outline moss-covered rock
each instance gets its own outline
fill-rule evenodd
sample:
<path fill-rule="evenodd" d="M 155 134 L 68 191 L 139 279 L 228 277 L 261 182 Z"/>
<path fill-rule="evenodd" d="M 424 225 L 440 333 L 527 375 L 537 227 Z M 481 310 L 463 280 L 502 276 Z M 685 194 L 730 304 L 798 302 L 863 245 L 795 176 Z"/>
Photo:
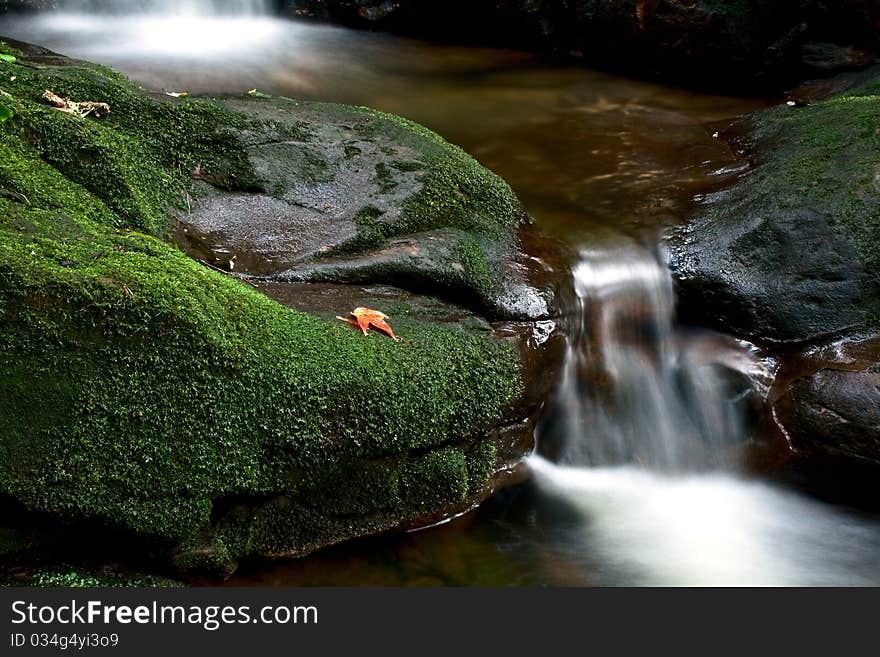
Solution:
<path fill-rule="evenodd" d="M 0 102 L 15 114 L 0 126 L 0 490 L 31 510 L 70 520 L 83 519 L 157 540 L 176 550 L 180 566 L 225 568 L 237 558 L 258 554 L 302 554 L 320 546 L 469 505 L 489 484 L 500 460 L 492 438 L 523 392 L 520 358 L 513 345 L 484 332 L 403 316 L 395 323 L 399 344 L 375 333 L 366 338 L 344 324 L 284 307 L 251 286 L 193 261 L 168 241 L 174 220 L 215 197 L 254 194 L 277 199 L 267 182 L 306 171 L 312 184 L 339 165 L 305 161 L 266 173 L 254 153 L 265 147 L 267 138 L 324 148 L 317 126 L 325 115 L 331 132 L 352 119 L 383 142 L 431 149 L 420 162 L 418 190 L 388 227 L 369 227 L 370 240 L 447 227 L 459 232 L 464 243 L 511 245 L 519 207 L 508 187 L 435 135 L 402 120 L 365 110 L 311 105 L 305 119 L 294 101 L 219 101 L 151 95 L 111 71 L 25 47 L 15 63 L 0 62 Z M 58 111 L 41 98 L 45 89 L 72 100 L 108 102 L 109 115 L 81 117 Z M 390 194 L 395 173 L 377 172 L 378 184 Z"/>
<path fill-rule="evenodd" d="M 420 290 L 427 288 L 503 318 L 534 319 L 548 316 L 548 295 L 533 289 L 519 272 L 528 270 L 528 258 L 520 258 L 514 230 L 527 217 L 509 186 L 462 151 L 421 126 L 395 116 L 368 109 L 259 96 L 223 99 L 222 107 L 250 120 L 233 127 L 233 133 L 247 159 L 245 170 L 233 173 L 249 183 L 231 186 L 229 179 L 198 169 L 196 176 L 203 182 L 193 187 L 186 209 L 177 213 L 177 239 L 189 252 L 246 277 L 274 280 L 373 283 L 388 283 Z"/>
<path fill-rule="evenodd" d="M 680 304 L 685 315 L 763 342 L 803 341 L 877 326 L 880 316 L 880 192 L 877 175 L 880 168 L 880 72 L 875 72 L 844 93 L 803 106 L 780 105 L 749 118 L 749 150 L 756 165 L 730 189 L 709 197 L 698 217 L 673 237 L 673 263 L 681 293 Z"/>

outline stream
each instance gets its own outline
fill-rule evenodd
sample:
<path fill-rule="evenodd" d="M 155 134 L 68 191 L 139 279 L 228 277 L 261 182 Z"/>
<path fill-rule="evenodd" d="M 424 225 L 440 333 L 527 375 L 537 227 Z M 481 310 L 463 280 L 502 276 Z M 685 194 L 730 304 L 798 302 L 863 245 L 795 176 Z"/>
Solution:
<path fill-rule="evenodd" d="M 150 3 L 131 1 L 72 3 L 93 11 L 0 18 L 0 33 L 72 56 L 112 66 L 146 87 L 180 93 L 240 93 L 253 89 L 272 94 L 373 106 L 421 122 L 462 147 L 509 182 L 543 231 L 568 243 L 580 258 L 571 264 L 578 304 L 561 323 L 569 342 L 563 377 L 539 436 L 542 455 L 529 459 L 530 480 L 500 492 L 471 514 L 430 530 L 354 541 L 297 561 L 245 563 L 228 585 L 553 585 L 880 585 L 880 525 L 875 517 L 823 502 L 746 474 L 737 455 L 748 435 L 741 395 L 731 393 L 731 372 L 760 389 L 772 375 L 771 366 L 755 348 L 732 338 L 676 324 L 671 280 L 658 244 L 662 231 L 686 218 L 696 203 L 742 171 L 746 164 L 714 133 L 735 117 L 763 106 L 765 101 L 714 96 L 547 62 L 529 53 L 440 45 L 269 17 L 262 2 L 216 2 Z"/>

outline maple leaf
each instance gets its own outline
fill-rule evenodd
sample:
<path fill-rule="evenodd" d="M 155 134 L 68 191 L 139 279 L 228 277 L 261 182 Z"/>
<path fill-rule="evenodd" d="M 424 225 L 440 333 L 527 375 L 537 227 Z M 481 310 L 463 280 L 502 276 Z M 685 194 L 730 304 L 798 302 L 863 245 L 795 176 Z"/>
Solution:
<path fill-rule="evenodd" d="M 379 329 L 387 334 L 395 341 L 399 340 L 387 322 L 388 316 L 376 310 L 363 307 L 358 307 L 350 313 L 355 319 L 339 317 L 337 319 L 356 326 L 361 329 L 364 335 L 368 335 L 369 328 Z"/>

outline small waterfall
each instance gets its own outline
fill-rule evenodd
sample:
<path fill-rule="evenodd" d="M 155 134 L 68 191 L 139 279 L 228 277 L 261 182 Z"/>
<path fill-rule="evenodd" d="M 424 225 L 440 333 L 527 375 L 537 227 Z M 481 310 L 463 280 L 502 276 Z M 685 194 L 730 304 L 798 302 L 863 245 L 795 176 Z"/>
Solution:
<path fill-rule="evenodd" d="M 796 494 L 737 475 L 737 454 L 749 433 L 743 401 L 766 392 L 772 374 L 749 344 L 706 331 L 684 329 L 674 323 L 674 288 L 663 257 L 631 245 L 586 251 L 573 273 L 577 299 L 566 329 L 570 344 L 558 395 L 546 414 L 538 439 L 543 453 L 554 455 L 553 462 L 537 455 L 530 459 L 530 469 L 545 505 L 564 509 L 565 521 L 551 527 L 561 558 L 591 570 L 602 563 L 601 582 L 661 586 L 872 585 L 877 581 L 880 528 Z"/>
<path fill-rule="evenodd" d="M 544 429 L 553 432 L 558 460 L 567 465 L 595 467 L 634 464 L 658 471 L 696 470 L 725 463 L 730 448 L 745 440 L 745 423 L 737 403 L 737 389 L 756 366 L 744 344 L 707 332 L 686 332 L 674 325 L 674 296 L 671 276 L 662 258 L 629 244 L 619 248 L 585 251 L 573 274 L 578 304 L 570 318 L 568 350 L 558 396 Z"/>
<path fill-rule="evenodd" d="M 269 0 L 59 0 L 59 8 L 66 11 L 95 15 L 129 15 L 138 14 L 200 16 L 247 15 L 255 16 L 269 13 L 273 3 Z"/>
<path fill-rule="evenodd" d="M 280 41 L 294 29 L 275 16 L 276 0 L 57 0 L 57 11 L 43 12 L 22 18 L 17 26 L 23 39 L 29 30 L 51 35 L 67 54 L 117 67 L 131 67 L 134 63 L 150 72 L 141 77 L 147 86 L 164 87 L 168 80 L 180 71 L 188 72 L 175 90 L 200 76 L 192 67 L 214 66 L 219 59 L 227 64 L 230 79 L 248 78 L 259 74 L 279 47 Z M 224 79 L 210 91 L 226 90 L 228 84 Z M 153 75 L 162 82 L 150 82 Z M 240 91 L 236 84 L 231 90 Z M 169 66 L 174 72 L 169 77 Z"/>

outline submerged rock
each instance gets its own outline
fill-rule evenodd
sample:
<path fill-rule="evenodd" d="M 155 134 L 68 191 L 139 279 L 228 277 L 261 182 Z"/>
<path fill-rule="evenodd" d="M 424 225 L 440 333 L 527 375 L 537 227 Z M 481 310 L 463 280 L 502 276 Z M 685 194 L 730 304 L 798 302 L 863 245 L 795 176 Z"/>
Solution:
<path fill-rule="evenodd" d="M 237 559 L 255 555 L 298 555 L 352 537 L 435 520 L 467 509 L 492 491 L 499 473 L 531 447 L 510 436 L 511 426 L 529 431 L 535 407 L 524 376 L 536 366 L 523 354 L 530 339 L 534 358 L 542 358 L 532 323 L 487 329 L 478 312 L 527 318 L 546 312 L 508 312 L 499 300 L 531 276 L 515 262 L 522 210 L 509 186 L 435 134 L 402 119 L 362 109 L 261 98 L 211 100 L 150 94 L 110 70 L 16 43 L 16 63 L 5 62 L 2 104 L 14 112 L 0 135 L 0 476 L 0 492 L 32 512 L 144 538 L 184 567 L 230 570 Z M 343 272 L 320 279 L 372 281 L 417 287 L 432 279 L 446 296 L 460 297 L 469 321 L 444 322 L 412 310 L 392 317 L 400 344 L 376 333 L 367 337 L 304 303 L 279 304 L 259 289 L 216 270 L 231 263 L 236 272 L 258 279 L 314 280 L 308 269 L 337 265 Z M 450 236 L 430 261 L 409 262 L 410 277 L 384 263 L 367 274 L 355 264 L 409 239 L 419 249 L 441 233 Z M 73 100 L 109 103 L 109 116 L 81 118 L 62 113 L 40 100 L 45 89 Z M 201 246 L 213 269 L 188 257 L 170 242 L 172 232 Z M 333 314 L 347 314 L 351 300 L 342 295 Z M 366 205 L 383 211 L 367 220 L 357 214 Z M 222 247 L 229 251 L 225 260 L 214 261 Z"/>

